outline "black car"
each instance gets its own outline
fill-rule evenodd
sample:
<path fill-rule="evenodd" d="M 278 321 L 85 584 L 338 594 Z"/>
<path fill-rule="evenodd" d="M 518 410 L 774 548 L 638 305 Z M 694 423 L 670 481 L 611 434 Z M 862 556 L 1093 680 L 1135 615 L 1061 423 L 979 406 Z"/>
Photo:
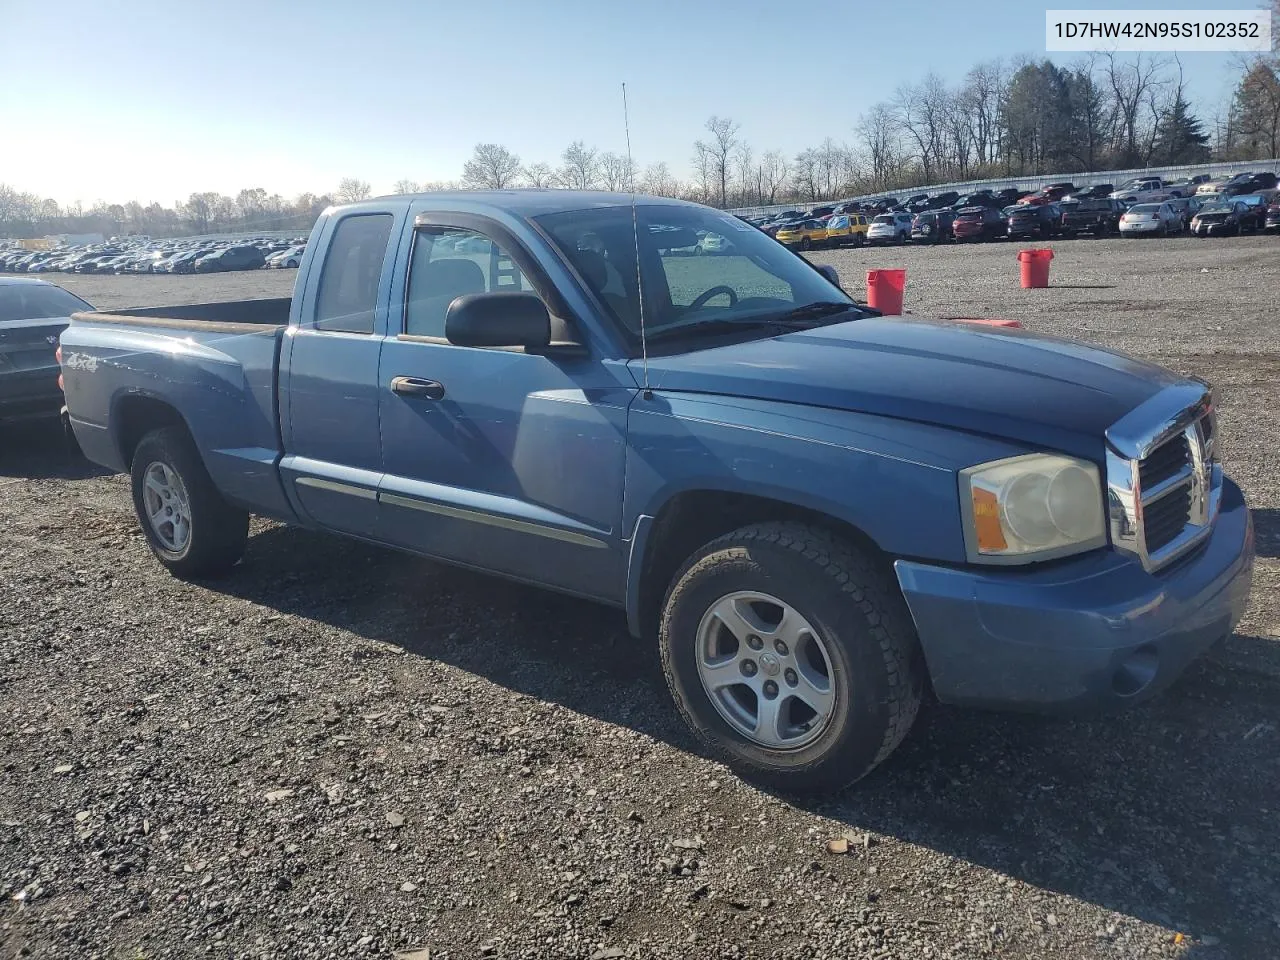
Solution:
<path fill-rule="evenodd" d="M 253 246 L 233 246 L 209 254 L 194 262 L 194 272 L 201 273 L 257 269 L 262 267 L 265 262 L 265 258 L 259 249 Z"/>
<path fill-rule="evenodd" d="M 1061 214 L 1059 206 L 1053 203 L 1046 204 L 1027 204 L 1013 211 L 1008 218 L 1006 232 L 1007 236 L 1011 238 L 1029 237 L 1046 238 L 1059 234 Z"/>
<path fill-rule="evenodd" d="M 911 239 L 913 243 L 944 243 L 955 239 L 953 228 L 955 212 L 949 209 L 923 211 L 914 216 L 911 231 Z"/>
<path fill-rule="evenodd" d="M 56 416 L 64 399 L 58 380 L 60 370 L 55 351 L 72 312 L 94 309 L 90 304 L 57 286 L 39 279 L 0 279 L 0 422 L 31 418 Z"/>
<path fill-rule="evenodd" d="M 987 207 L 997 209 L 1002 206 L 998 197 L 989 190 L 983 189 L 961 196 L 951 206 L 958 211 L 975 207 Z"/>
<path fill-rule="evenodd" d="M 1207 205 L 1198 212 L 1191 222 L 1190 231 L 1198 237 L 1205 237 L 1229 235 L 1238 235 L 1244 232 L 1256 230 L 1261 224 L 1264 213 L 1263 207 L 1252 207 L 1237 200 L 1228 200 Z"/>
<path fill-rule="evenodd" d="M 951 206 L 961 197 L 956 191 L 948 191 L 930 197 L 927 202 L 926 209 L 935 210 Z"/>
<path fill-rule="evenodd" d="M 810 211 L 809 218 L 824 218 L 832 216 L 834 212 L 834 206 L 819 206 Z"/>
<path fill-rule="evenodd" d="M 994 194 L 998 207 L 1002 208 L 1015 203 L 1025 195 L 1026 191 L 1020 188 L 1006 188 Z"/>
<path fill-rule="evenodd" d="M 1276 174 L 1267 172 L 1262 172 L 1242 175 L 1229 181 L 1222 187 L 1221 192 L 1227 196 L 1236 196 L 1275 188 L 1278 181 Z"/>
<path fill-rule="evenodd" d="M 1280 230 L 1280 198 L 1270 204 L 1267 209 L 1264 224 L 1265 229 L 1269 232 L 1273 230 Z"/>
<path fill-rule="evenodd" d="M 1067 199 L 1078 200 L 1103 199 L 1109 198 L 1115 189 L 1114 184 L 1106 183 L 1104 184 L 1097 184 L 1087 188 L 1083 188 L 1069 195 Z"/>
<path fill-rule="evenodd" d="M 1085 233 L 1098 237 L 1110 235 L 1118 235 L 1120 219 L 1126 208 L 1121 202 L 1107 198 L 1083 198 L 1063 201 L 1060 206 L 1061 212 L 1060 232 L 1066 236 L 1075 236 Z"/>
<path fill-rule="evenodd" d="M 962 208 L 957 211 L 952 229 L 953 234 L 959 242 L 992 240 L 1006 235 L 1007 223 L 1000 210 L 990 206 L 982 205 Z"/>

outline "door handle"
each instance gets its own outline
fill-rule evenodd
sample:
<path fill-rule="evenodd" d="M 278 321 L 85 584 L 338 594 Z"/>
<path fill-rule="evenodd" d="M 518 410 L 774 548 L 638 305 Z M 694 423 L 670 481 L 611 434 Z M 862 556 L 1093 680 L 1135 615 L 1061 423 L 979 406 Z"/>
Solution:
<path fill-rule="evenodd" d="M 403 396 L 421 397 L 433 400 L 441 400 L 445 395 L 445 387 L 437 381 L 403 376 L 392 378 L 390 387 L 393 393 Z"/>

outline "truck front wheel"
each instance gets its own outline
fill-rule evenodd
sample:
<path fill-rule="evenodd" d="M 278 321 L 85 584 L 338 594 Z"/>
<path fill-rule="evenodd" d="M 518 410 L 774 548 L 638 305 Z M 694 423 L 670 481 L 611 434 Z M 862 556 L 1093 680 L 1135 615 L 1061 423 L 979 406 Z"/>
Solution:
<path fill-rule="evenodd" d="M 154 554 L 172 574 L 184 578 L 217 576 L 228 571 L 242 556 L 247 538 L 248 513 L 230 505 L 221 496 L 207 472 L 188 433 L 182 428 L 168 427 L 145 434 L 134 453 L 131 470 L 133 499 L 140 526 Z"/>
<path fill-rule="evenodd" d="M 682 715 L 713 753 L 744 777 L 785 790 L 831 790 L 858 780 L 888 756 L 908 733 L 920 706 L 924 668 L 905 604 L 891 580 L 859 550 L 820 529 L 797 523 L 766 523 L 738 529 L 698 550 L 675 578 L 665 601 L 659 643 L 667 681 Z"/>

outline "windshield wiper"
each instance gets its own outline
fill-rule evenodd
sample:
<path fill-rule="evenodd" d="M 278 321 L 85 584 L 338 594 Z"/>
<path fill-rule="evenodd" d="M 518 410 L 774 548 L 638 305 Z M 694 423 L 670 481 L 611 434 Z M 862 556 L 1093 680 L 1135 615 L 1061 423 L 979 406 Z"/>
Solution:
<path fill-rule="evenodd" d="M 771 330 L 776 334 L 805 330 L 822 324 L 814 322 L 823 317 L 859 309 L 854 303 L 817 302 L 798 307 L 780 314 L 772 314 L 738 317 L 713 317 L 661 329 L 649 334 L 647 339 L 651 342 L 699 334 L 733 332 L 749 330 Z"/>
<path fill-rule="evenodd" d="M 859 309 L 856 304 L 846 302 L 820 301 L 798 307 L 779 315 L 769 318 L 775 322 L 790 323 L 794 321 L 802 321 L 824 317 Z"/>

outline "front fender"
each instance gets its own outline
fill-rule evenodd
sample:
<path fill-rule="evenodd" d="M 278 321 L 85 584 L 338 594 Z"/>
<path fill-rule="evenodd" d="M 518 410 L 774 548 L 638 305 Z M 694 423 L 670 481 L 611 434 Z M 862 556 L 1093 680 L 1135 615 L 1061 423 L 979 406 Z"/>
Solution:
<path fill-rule="evenodd" d="M 751 399 L 694 394 L 654 393 L 650 399 L 638 398 L 631 408 L 624 502 L 625 529 L 634 530 L 640 517 L 659 515 L 664 504 L 685 491 L 720 491 L 763 497 L 817 511 L 856 527 L 892 556 L 961 563 L 965 558 L 956 472 L 963 467 L 1028 451 L 1005 442 L 941 427 L 833 409 Z"/>

